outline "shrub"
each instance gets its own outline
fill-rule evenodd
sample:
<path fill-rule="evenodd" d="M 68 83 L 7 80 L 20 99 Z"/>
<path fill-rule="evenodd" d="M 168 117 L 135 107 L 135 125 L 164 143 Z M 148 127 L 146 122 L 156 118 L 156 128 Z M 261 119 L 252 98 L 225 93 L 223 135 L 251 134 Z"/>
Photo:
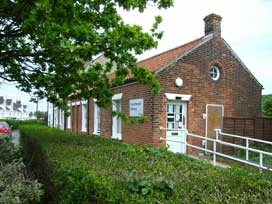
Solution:
<path fill-rule="evenodd" d="M 40 125 L 45 125 L 47 124 L 43 121 L 39 120 L 14 120 L 4 119 L 6 120 L 2 120 L 8 123 L 12 128 L 13 129 L 18 129 L 20 125 L 37 125 L 35 124 Z"/>
<path fill-rule="evenodd" d="M 38 171 L 39 167 L 43 169 L 45 160 L 50 173 L 48 177 L 55 190 L 56 199 L 56 203 L 64 204 L 81 203 L 79 204 L 100 203 L 131 203 L 135 204 L 184 203 L 271 203 L 272 199 L 272 183 L 271 174 L 260 174 L 250 169 L 244 168 L 231 168 L 227 169 L 215 168 L 203 161 L 191 159 L 183 155 L 170 153 L 164 149 L 157 149 L 150 147 L 140 147 L 97 137 L 90 137 L 41 126 L 21 126 L 20 128 L 23 138 L 24 147 L 29 153 L 28 157 L 35 160 L 35 156 L 30 154 L 35 149 L 40 149 L 40 156 L 36 161 L 34 171 Z M 36 147 L 28 146 L 33 143 Z"/>
<path fill-rule="evenodd" d="M 11 137 L 8 135 L 0 135 L 0 162 L 4 164 L 7 163 L 12 162 L 14 160 L 19 158 L 19 148 L 12 143 L 11 141 Z"/>
<path fill-rule="evenodd" d="M 19 148 L 13 145 L 9 136 L 1 136 L 0 139 L 0 204 L 33 204 L 38 202 L 42 193 L 41 184 L 35 180 L 31 180 L 26 173 L 25 164 L 21 161 Z"/>
<path fill-rule="evenodd" d="M 10 163 L 8 163 L 4 165 L 0 162 L 0 203 L 7 204 L 33 204 L 39 202 L 40 198 L 41 194 L 42 196 L 41 184 L 36 181 L 38 180 L 32 180 L 25 175 L 25 167 L 22 161 L 13 161 Z"/>

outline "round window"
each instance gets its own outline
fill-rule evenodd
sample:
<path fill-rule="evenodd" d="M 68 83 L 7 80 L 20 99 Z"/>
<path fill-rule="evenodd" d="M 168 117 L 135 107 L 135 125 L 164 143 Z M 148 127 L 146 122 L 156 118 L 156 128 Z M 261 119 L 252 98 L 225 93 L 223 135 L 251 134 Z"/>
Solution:
<path fill-rule="evenodd" d="M 214 65 L 212 67 L 211 65 L 210 74 L 210 75 L 213 81 L 214 80 L 215 81 L 219 79 L 220 75 L 220 71 L 218 67 Z"/>

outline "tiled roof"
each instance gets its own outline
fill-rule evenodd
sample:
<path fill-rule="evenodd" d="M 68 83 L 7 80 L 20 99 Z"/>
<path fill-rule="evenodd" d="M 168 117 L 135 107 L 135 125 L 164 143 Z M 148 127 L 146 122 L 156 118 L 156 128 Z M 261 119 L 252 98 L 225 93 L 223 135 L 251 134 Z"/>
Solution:
<path fill-rule="evenodd" d="M 161 53 L 157 55 L 151 57 L 141 61 L 137 63 L 139 67 L 140 66 L 145 67 L 151 71 L 152 72 L 154 72 L 163 67 L 174 60 L 180 56 L 181 56 L 192 49 L 199 44 L 204 41 L 204 38 L 202 37 L 195 40 L 180 46 Z"/>
<path fill-rule="evenodd" d="M 146 68 L 152 72 L 154 72 L 165 66 L 179 57 L 188 52 L 192 49 L 197 46 L 201 43 L 207 38 L 203 37 L 202 37 L 195 40 L 177 47 L 166 51 L 151 57 L 138 62 L 137 65 Z M 114 78 L 115 74 L 114 72 L 109 75 L 110 78 Z M 127 75 L 127 79 L 130 79 L 131 77 L 130 73 L 128 77 Z"/>

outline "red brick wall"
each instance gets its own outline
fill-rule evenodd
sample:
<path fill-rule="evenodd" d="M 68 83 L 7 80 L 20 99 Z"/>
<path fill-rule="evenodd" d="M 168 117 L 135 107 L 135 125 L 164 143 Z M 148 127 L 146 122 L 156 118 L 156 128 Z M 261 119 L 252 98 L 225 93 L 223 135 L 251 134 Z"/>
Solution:
<path fill-rule="evenodd" d="M 148 117 L 148 122 L 143 125 L 136 125 L 132 127 L 128 124 L 122 123 L 122 139 L 127 142 L 137 144 L 151 144 L 155 146 L 165 146 L 165 143 L 160 141 L 161 136 L 165 137 L 165 131 L 160 131 L 159 127 L 166 127 L 166 107 L 167 99 L 164 93 L 188 94 L 193 95 L 187 105 L 187 127 L 190 132 L 205 136 L 205 121 L 202 117 L 206 110 L 206 104 L 220 104 L 224 105 L 225 115 L 229 117 L 253 117 L 260 115 L 261 101 L 261 87 L 250 75 L 226 47 L 222 41 L 218 39 L 214 39 L 203 45 L 176 63 L 159 73 L 157 77 L 161 84 L 161 90 L 160 94 L 156 96 L 152 96 L 149 87 L 134 83 L 112 89 L 114 93 L 123 93 L 122 101 L 122 111 L 129 117 L 129 100 L 143 98 L 144 100 L 144 115 Z M 112 134 L 112 124 L 111 109 L 101 110 L 101 134 L 109 139 Z M 210 77 L 210 67 L 213 63 L 220 67 L 221 75 L 219 81 L 213 81 Z M 93 133 L 93 110 L 94 108 L 93 101 L 91 98 L 89 112 L 89 133 Z M 78 120 L 78 127 L 81 128 L 81 107 L 78 107 L 78 116 L 72 117 L 73 123 Z M 183 86 L 178 88 L 174 82 L 177 77 L 183 78 Z M 200 140 L 188 138 L 189 142 L 200 145 Z M 77 113 L 74 106 L 72 113 Z M 74 131 L 79 129 L 73 126 Z"/>
<path fill-rule="evenodd" d="M 80 105 L 77 105 L 73 106 L 71 105 L 71 125 L 71 130 L 74 132 L 79 132 L 77 133 L 81 132 L 82 115 L 82 106 L 80 101 Z M 73 103 L 73 102 L 77 102 L 77 100 L 72 100 L 74 101 L 71 101 L 71 104 Z M 67 122 L 67 119 L 66 120 Z"/>
<path fill-rule="evenodd" d="M 94 130 L 94 101 L 92 97 L 90 100 L 89 98 L 89 102 L 88 104 L 89 108 L 88 113 L 89 114 L 88 119 L 89 117 L 88 126 L 89 124 L 88 130 L 88 134 L 91 134 L 89 135 L 93 134 Z"/>
<path fill-rule="evenodd" d="M 164 93 L 169 93 L 188 94 L 192 95 L 192 99 L 188 102 L 187 111 L 188 116 L 187 121 L 187 127 L 190 132 L 205 136 L 205 121 L 202 117 L 206 110 L 206 104 L 220 104 L 224 105 L 225 116 L 233 116 L 252 117 L 260 114 L 261 100 L 261 87 L 249 74 L 225 46 L 222 41 L 217 39 L 218 40 L 213 40 L 203 45 L 180 61 L 159 73 L 158 78 L 161 84 L 161 95 L 154 97 L 154 103 L 153 140 L 156 146 L 160 145 L 159 138 L 162 134 L 162 132 L 158 130 L 160 126 L 166 127 L 166 121 L 165 117 L 166 113 L 166 104 L 167 100 Z M 210 77 L 210 67 L 213 63 L 220 67 L 221 75 L 219 81 L 213 81 Z M 179 88 L 175 86 L 174 82 L 177 77 L 183 78 L 183 86 Z M 200 145 L 202 140 L 194 139 L 189 136 L 188 142 Z M 161 110 L 158 112 L 155 110 Z"/>
<path fill-rule="evenodd" d="M 122 93 L 123 95 L 121 101 L 121 110 L 129 117 L 129 99 L 137 99 L 142 98 L 144 101 L 144 115 L 148 118 L 148 122 L 142 125 L 136 125 L 132 126 L 128 123 L 129 124 L 122 123 L 122 139 L 127 142 L 135 144 L 152 144 L 152 99 L 150 89 L 146 86 L 141 85 L 136 83 L 125 86 L 120 87 L 112 89 L 114 94 Z M 101 115 L 101 134 L 106 137 L 110 138 L 112 134 L 112 123 L 111 110 L 107 110 L 103 109 Z"/>

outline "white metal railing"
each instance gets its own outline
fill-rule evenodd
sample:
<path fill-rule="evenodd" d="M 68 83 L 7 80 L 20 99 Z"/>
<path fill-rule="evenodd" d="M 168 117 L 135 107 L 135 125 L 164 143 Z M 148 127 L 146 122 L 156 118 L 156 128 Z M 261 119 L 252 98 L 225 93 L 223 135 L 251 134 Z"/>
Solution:
<path fill-rule="evenodd" d="M 272 142 L 268 141 L 251 138 L 242 136 L 225 133 L 222 132 L 221 129 L 215 129 L 216 135 L 215 139 L 210 138 L 191 133 L 189 133 L 187 129 L 186 132 L 188 137 L 189 136 L 196 138 L 202 139 L 205 141 L 209 141 L 213 143 L 213 150 L 209 150 L 206 145 L 205 148 L 201 147 L 191 144 L 188 143 L 187 140 L 185 142 L 181 141 L 172 140 L 166 139 L 161 137 L 160 140 L 179 143 L 184 144 L 187 146 L 213 154 L 213 165 L 216 166 L 216 157 L 218 156 L 226 158 L 246 164 L 257 167 L 261 170 L 263 169 L 267 170 L 272 171 L 272 167 L 270 166 L 265 166 L 263 163 L 264 155 L 267 155 L 272 157 L 272 152 L 269 152 L 249 147 L 249 142 L 251 141 L 265 144 L 272 145 Z M 221 144 L 223 145 L 232 147 L 242 149 L 246 151 L 246 160 L 229 155 L 222 153 L 217 151 L 217 144 Z M 246 141 L 246 146 L 244 146 L 224 141 L 220 139 L 219 140 L 219 135 L 225 136 L 229 137 L 242 139 Z M 254 162 L 249 160 L 249 151 L 254 152 L 259 154 L 259 162 L 257 163 Z M 183 131 L 185 131 L 182 129 L 176 129 L 174 130 L 160 127 L 160 130 Z"/>

